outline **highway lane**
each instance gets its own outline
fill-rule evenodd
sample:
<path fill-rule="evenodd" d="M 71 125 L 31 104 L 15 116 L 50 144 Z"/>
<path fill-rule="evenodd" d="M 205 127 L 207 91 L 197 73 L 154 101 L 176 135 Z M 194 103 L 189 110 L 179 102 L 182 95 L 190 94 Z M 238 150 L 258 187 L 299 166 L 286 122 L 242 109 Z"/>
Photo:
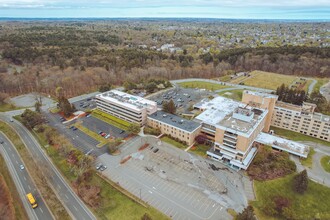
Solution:
<path fill-rule="evenodd" d="M 54 219 L 51 213 L 37 189 L 37 188 L 29 174 L 26 167 L 22 171 L 19 166 L 24 164 L 19 155 L 16 149 L 7 137 L 0 131 L 0 138 L 5 142 L 2 144 L 0 144 L 1 150 L 9 169 L 11 174 L 19 193 L 29 217 L 29 219 L 38 219 L 42 220 L 47 219 Z M 27 193 L 32 193 L 36 200 L 38 204 L 38 208 L 32 209 L 32 208 L 26 197 Z"/>
<path fill-rule="evenodd" d="M 20 136 L 27 147 L 36 160 L 35 160 L 39 166 L 44 167 L 48 173 L 47 177 L 52 186 L 54 191 L 60 199 L 65 207 L 68 211 L 72 218 L 80 220 L 97 219 L 93 214 L 75 193 L 62 176 L 55 166 L 42 149 L 40 145 L 29 131 L 21 124 L 18 121 L 14 120 L 15 121 L 9 124 L 15 129 Z M 4 114 L 0 114 L 0 119 L 3 119 L 5 121 L 9 121 L 9 117 Z"/>

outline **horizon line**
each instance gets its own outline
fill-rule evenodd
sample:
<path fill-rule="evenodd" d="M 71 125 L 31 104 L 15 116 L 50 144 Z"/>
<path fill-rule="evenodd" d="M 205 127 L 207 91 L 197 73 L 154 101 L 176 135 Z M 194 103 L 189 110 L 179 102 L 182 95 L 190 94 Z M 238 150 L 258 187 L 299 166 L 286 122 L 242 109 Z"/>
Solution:
<path fill-rule="evenodd" d="M 138 16 L 134 17 L 134 16 L 130 17 L 124 16 L 126 17 L 6 17 L 1 17 L 0 15 L 0 19 L 199 19 L 204 20 L 208 19 L 225 20 L 276 20 L 297 21 L 330 21 L 330 18 L 229 18 L 209 17 L 143 17 Z"/>

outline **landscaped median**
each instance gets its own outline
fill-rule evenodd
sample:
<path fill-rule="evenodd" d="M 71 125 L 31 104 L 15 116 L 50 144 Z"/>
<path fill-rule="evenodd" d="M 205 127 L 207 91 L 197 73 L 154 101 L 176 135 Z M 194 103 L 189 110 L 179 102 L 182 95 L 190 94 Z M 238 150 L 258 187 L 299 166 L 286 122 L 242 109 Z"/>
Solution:
<path fill-rule="evenodd" d="M 321 164 L 323 168 L 325 171 L 330 173 L 330 156 L 325 156 L 321 158 Z"/>
<path fill-rule="evenodd" d="M 100 143 L 96 146 L 99 148 L 103 147 L 105 145 L 111 141 L 110 139 L 107 139 L 96 133 L 90 130 L 82 125 L 80 125 L 82 124 L 78 122 L 73 125 L 74 126 L 87 135 L 98 141 Z"/>
<path fill-rule="evenodd" d="M 130 123 L 119 118 L 111 115 L 107 113 L 103 112 L 100 110 L 97 109 L 92 112 L 92 114 L 93 116 L 99 119 L 117 127 L 123 130 L 127 130 L 129 126 L 130 128 L 131 123 Z"/>

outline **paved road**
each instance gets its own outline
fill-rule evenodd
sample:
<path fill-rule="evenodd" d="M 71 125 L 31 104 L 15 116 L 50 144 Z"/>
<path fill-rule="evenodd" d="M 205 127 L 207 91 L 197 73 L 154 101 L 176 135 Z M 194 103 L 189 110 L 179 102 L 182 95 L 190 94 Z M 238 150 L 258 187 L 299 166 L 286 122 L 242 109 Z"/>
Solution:
<path fill-rule="evenodd" d="M 311 94 L 313 91 L 315 84 L 316 86 L 317 80 L 313 79 L 309 79 L 313 81 L 312 82 L 309 86 L 308 90 L 308 94 Z"/>
<path fill-rule="evenodd" d="M 176 85 L 178 83 L 186 82 L 197 81 L 202 81 L 212 83 L 229 86 L 235 87 L 241 89 L 248 89 L 256 91 L 270 93 L 270 92 L 274 92 L 274 90 L 265 89 L 261 88 L 254 87 L 243 85 L 232 84 L 232 83 L 218 81 L 209 79 L 195 78 L 189 78 L 189 79 L 171 80 L 170 82 Z"/>
<path fill-rule="evenodd" d="M 50 211 L 43 200 L 38 191 L 36 186 L 32 180 L 26 168 L 23 170 L 20 169 L 20 165 L 24 165 L 16 149 L 7 137 L 0 131 L 0 138 L 5 142 L 2 144 L 0 144 L 1 149 L 0 150 L 6 162 L 17 189 L 22 200 L 29 217 L 29 219 L 38 219 L 42 220 L 47 219 L 54 219 Z M 38 204 L 38 208 L 32 209 L 32 208 L 26 197 L 27 193 L 32 193 L 36 200 Z"/>
<path fill-rule="evenodd" d="M 92 219 L 97 219 L 93 214 L 80 199 L 74 192 L 64 179 L 60 173 L 54 165 L 50 160 L 40 145 L 29 131 L 21 124 L 15 120 L 10 125 L 15 129 L 22 139 L 24 143 L 28 148 L 31 154 L 34 156 L 35 160 L 39 166 L 43 167 L 50 173 L 45 177 L 47 177 L 55 192 L 61 200 L 64 206 L 68 211 L 71 216 L 75 219 L 83 220 Z M 8 122 L 9 118 L 5 113 L 0 113 L 0 119 Z"/>

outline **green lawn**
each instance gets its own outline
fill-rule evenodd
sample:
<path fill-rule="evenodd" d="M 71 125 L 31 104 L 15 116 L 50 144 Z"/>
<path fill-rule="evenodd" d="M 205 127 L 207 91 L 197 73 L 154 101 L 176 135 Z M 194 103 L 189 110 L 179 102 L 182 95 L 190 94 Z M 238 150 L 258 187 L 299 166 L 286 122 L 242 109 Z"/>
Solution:
<path fill-rule="evenodd" d="M 301 158 L 300 161 L 303 166 L 310 168 L 312 168 L 313 158 L 313 156 L 315 153 L 314 147 L 313 149 L 311 146 L 310 151 L 307 158 Z"/>
<path fill-rule="evenodd" d="M 174 140 L 167 136 L 164 136 L 160 139 L 163 141 L 167 143 L 182 149 L 186 149 L 188 146 L 184 144 L 178 142 Z"/>
<path fill-rule="evenodd" d="M 330 219 L 330 188 L 326 187 L 322 185 L 309 180 L 308 190 L 302 195 L 295 193 L 292 189 L 292 182 L 294 175 L 290 175 L 283 178 L 262 182 L 256 181 L 254 183 L 256 194 L 256 201 L 252 201 L 251 203 L 256 210 L 257 215 L 259 220 L 266 219 L 270 219 L 269 216 L 265 215 L 265 210 L 269 209 L 268 205 L 272 203 L 274 196 L 280 196 L 288 198 L 291 202 L 291 206 L 290 208 L 294 216 L 294 219 L 314 219 L 318 214 L 320 217 L 320 219 Z M 275 218 L 278 219 L 283 219 L 281 218 Z"/>
<path fill-rule="evenodd" d="M 119 118 L 111 115 L 100 110 L 97 109 L 92 112 L 92 114 L 93 116 L 102 120 L 119 128 L 123 130 L 127 130 L 130 125 L 131 125 L 130 123 Z"/>
<path fill-rule="evenodd" d="M 8 104 L 6 103 L 4 104 L 0 104 L 0 112 L 12 111 L 13 110 L 21 109 L 20 107 L 16 107 L 16 106 L 12 104 Z"/>
<path fill-rule="evenodd" d="M 284 84 L 288 86 L 298 78 L 296 76 L 279 74 L 261 71 L 254 71 L 249 74 L 253 75 L 255 76 L 248 78 L 248 79 L 244 81 L 244 85 L 269 89 L 275 90 L 284 83 Z"/>
<path fill-rule="evenodd" d="M 225 88 L 229 88 L 229 86 L 222 85 L 214 83 L 207 82 L 201 81 L 193 81 L 191 82 L 185 82 L 179 83 L 179 85 L 185 88 L 196 88 L 203 89 L 212 90 L 212 91 L 221 89 Z"/>
<path fill-rule="evenodd" d="M 240 89 L 236 89 L 238 90 L 221 91 L 223 92 L 218 93 L 218 95 L 231 99 L 238 100 L 236 101 L 241 101 L 242 99 L 242 95 L 244 90 Z"/>
<path fill-rule="evenodd" d="M 191 152 L 201 156 L 204 157 L 206 156 L 206 151 L 210 149 L 210 146 L 203 145 L 197 144 L 198 145 L 194 145 L 191 149 L 190 147 L 189 152 Z"/>
<path fill-rule="evenodd" d="M 29 218 L 27 218 L 27 214 L 26 212 L 19 194 L 17 190 L 13 180 L 2 155 L 0 153 L 0 177 L 4 177 L 3 178 L 9 190 L 10 194 L 11 197 L 14 202 L 13 203 L 15 214 L 16 219 L 22 219 L 24 220 Z"/>
<path fill-rule="evenodd" d="M 317 81 L 316 85 L 314 87 L 313 91 L 319 91 L 322 86 L 327 83 L 328 83 L 330 79 L 328 78 L 315 78 Z"/>
<path fill-rule="evenodd" d="M 330 172 L 330 156 L 325 156 L 321 158 L 321 164 L 324 169 L 326 172 Z"/>
<path fill-rule="evenodd" d="M 329 142 L 312 137 L 296 132 L 275 127 L 271 126 L 271 128 L 269 129 L 274 130 L 274 131 L 276 135 L 281 136 L 294 141 L 304 141 L 315 142 L 323 145 L 328 146 L 330 147 L 330 142 Z"/>

